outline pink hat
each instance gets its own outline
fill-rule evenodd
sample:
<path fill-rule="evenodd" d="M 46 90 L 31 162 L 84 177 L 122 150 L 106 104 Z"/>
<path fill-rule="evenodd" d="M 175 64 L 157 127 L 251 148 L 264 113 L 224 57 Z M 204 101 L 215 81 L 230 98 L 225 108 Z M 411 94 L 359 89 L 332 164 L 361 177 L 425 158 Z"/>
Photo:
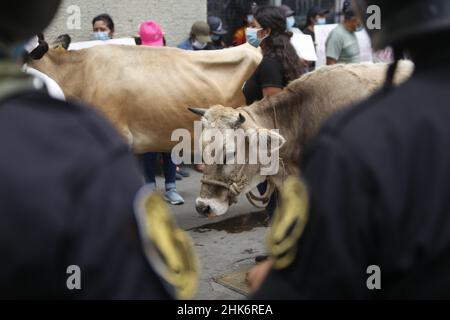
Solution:
<path fill-rule="evenodd" d="M 142 45 L 150 46 L 161 47 L 164 45 L 163 38 L 163 33 L 160 26 L 155 22 L 153 21 L 146 21 L 141 24 L 139 34 L 141 38 L 142 41 Z"/>

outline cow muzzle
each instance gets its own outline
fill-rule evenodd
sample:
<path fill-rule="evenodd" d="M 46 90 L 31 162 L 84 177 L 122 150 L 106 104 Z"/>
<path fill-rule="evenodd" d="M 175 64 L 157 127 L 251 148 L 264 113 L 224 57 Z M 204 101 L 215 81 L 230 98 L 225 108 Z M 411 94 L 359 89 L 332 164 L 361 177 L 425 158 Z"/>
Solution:
<path fill-rule="evenodd" d="M 211 218 L 221 216 L 227 213 L 228 209 L 229 209 L 229 205 L 227 202 L 223 202 L 215 199 L 210 199 L 198 198 L 196 201 L 196 209 L 199 214 L 203 216 Z"/>

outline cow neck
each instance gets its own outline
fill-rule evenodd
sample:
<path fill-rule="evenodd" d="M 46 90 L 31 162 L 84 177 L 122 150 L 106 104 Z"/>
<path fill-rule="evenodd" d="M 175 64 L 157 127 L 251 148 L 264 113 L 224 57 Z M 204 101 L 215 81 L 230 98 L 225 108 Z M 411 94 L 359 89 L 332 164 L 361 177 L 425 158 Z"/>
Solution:
<path fill-rule="evenodd" d="M 258 128 L 275 129 L 280 129 L 278 119 L 277 111 L 274 104 L 272 102 L 270 97 L 255 105 L 256 104 L 246 107 L 242 108 L 249 116 L 250 118 L 255 124 Z"/>

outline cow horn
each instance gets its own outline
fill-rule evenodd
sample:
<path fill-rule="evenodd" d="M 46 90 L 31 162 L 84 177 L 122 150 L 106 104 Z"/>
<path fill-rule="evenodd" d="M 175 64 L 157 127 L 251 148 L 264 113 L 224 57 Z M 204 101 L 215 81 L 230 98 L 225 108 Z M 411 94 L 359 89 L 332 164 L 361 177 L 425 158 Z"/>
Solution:
<path fill-rule="evenodd" d="M 188 107 L 188 110 L 195 114 L 202 116 L 204 116 L 207 110 L 208 109 L 194 108 Z"/>

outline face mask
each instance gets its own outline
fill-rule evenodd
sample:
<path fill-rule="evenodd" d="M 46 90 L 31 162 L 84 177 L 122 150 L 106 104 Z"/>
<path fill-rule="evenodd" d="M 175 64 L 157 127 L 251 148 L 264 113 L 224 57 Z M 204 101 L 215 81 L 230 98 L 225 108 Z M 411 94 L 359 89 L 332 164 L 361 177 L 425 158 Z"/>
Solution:
<path fill-rule="evenodd" d="M 359 24 L 356 29 L 356 32 L 359 32 L 364 30 L 364 25 L 363 24 Z"/>
<path fill-rule="evenodd" d="M 296 22 L 294 17 L 292 16 L 290 17 L 288 17 L 286 21 L 287 21 L 287 30 L 291 30 L 294 26 Z"/>
<path fill-rule="evenodd" d="M 252 23 L 253 19 L 253 15 L 248 15 L 247 17 L 247 21 L 249 24 Z"/>
<path fill-rule="evenodd" d="M 267 36 L 262 39 L 259 39 L 257 35 L 258 32 L 264 29 L 258 28 L 247 28 L 246 31 L 246 38 L 248 43 L 257 48 L 258 47 L 259 47 L 261 43 Z"/>
<path fill-rule="evenodd" d="M 319 18 L 316 23 L 318 25 L 325 25 L 326 23 L 326 18 Z"/>
<path fill-rule="evenodd" d="M 192 45 L 195 49 L 200 50 L 204 49 L 207 45 L 207 43 L 204 43 L 197 40 L 195 40 L 192 44 Z"/>
<path fill-rule="evenodd" d="M 98 40 L 103 41 L 110 40 L 109 34 L 106 32 L 94 32 L 94 36 L 95 40 Z"/>

